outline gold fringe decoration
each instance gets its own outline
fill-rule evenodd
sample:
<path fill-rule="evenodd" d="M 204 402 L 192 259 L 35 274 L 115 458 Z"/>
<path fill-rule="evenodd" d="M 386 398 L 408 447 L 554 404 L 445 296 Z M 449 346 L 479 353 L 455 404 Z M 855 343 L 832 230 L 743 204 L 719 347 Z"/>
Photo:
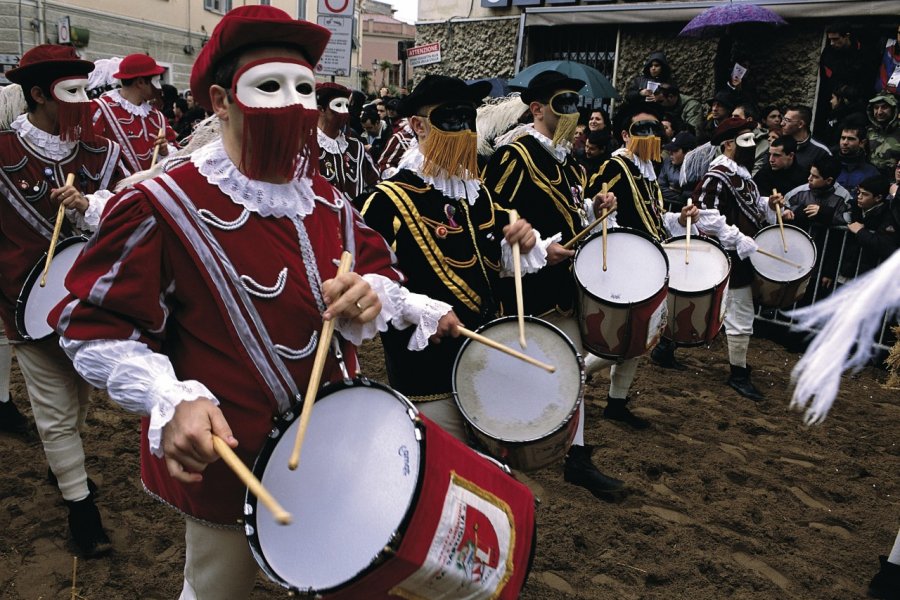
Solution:
<path fill-rule="evenodd" d="M 572 142 L 574 137 L 575 130 L 577 126 L 580 115 L 577 113 L 559 115 L 559 119 L 552 141 L 555 146 L 563 142 Z"/>
<path fill-rule="evenodd" d="M 640 159 L 644 161 L 651 160 L 657 162 L 661 162 L 661 138 L 654 136 L 630 136 L 628 141 L 627 150 L 635 155 Z"/>
<path fill-rule="evenodd" d="M 894 335 L 897 340 L 890 351 L 885 363 L 889 369 L 889 377 L 884 386 L 893 389 L 900 389 L 900 324 L 891 328 Z"/>
<path fill-rule="evenodd" d="M 470 131 L 447 132 L 432 126 L 429 131 L 427 137 L 421 145 L 421 150 L 424 157 L 423 174 L 433 177 L 441 176 L 446 174 L 462 178 L 474 178 L 478 176 L 477 153 L 478 133 Z"/>

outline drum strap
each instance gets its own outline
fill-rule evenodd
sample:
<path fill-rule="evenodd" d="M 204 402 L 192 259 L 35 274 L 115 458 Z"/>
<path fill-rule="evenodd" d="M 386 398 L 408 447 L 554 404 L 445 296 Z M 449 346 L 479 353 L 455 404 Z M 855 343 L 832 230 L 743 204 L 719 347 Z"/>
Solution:
<path fill-rule="evenodd" d="M 765 220 L 756 205 L 754 201 L 759 195 L 755 183 L 751 180 L 740 179 L 741 184 L 740 188 L 736 187 L 733 178 L 739 176 L 719 171 L 715 167 L 707 173 L 707 177 L 715 179 L 721 182 L 729 191 L 733 197 L 740 211 L 759 229 L 765 225 Z M 715 208 L 718 209 L 718 203 L 719 199 L 715 198 Z"/>
<path fill-rule="evenodd" d="M 450 292 L 472 312 L 479 313 L 483 302 L 479 294 L 462 278 L 451 268 L 443 253 L 426 226 L 412 199 L 399 184 L 385 180 L 377 186 L 383 191 L 393 203 L 403 219 L 404 223 L 435 273 Z"/>
<path fill-rule="evenodd" d="M 632 171 L 633 165 L 621 156 L 616 156 L 611 159 L 619 164 L 631 189 L 634 207 L 645 228 L 646 232 L 657 241 L 661 241 L 666 237 L 661 225 L 661 213 L 664 209 L 662 194 L 659 185 L 642 178 L 644 184 L 644 191 L 638 186 L 638 182 Z M 609 188 L 615 187 L 616 177 L 610 183 Z M 649 196 L 655 194 L 655 198 Z"/>
<path fill-rule="evenodd" d="M 164 174 L 158 178 L 144 181 L 138 186 L 145 188 L 166 219 L 189 245 L 198 268 L 209 275 L 208 283 L 213 294 L 222 300 L 218 305 L 224 321 L 229 324 L 237 335 L 233 336 L 244 348 L 261 377 L 274 396 L 280 410 L 285 413 L 294 401 L 300 401 L 302 396 L 294 380 L 280 356 L 264 324 L 249 295 L 241 283 L 240 277 L 220 244 L 208 227 L 199 216 L 199 212 L 185 191 L 168 175 Z"/>

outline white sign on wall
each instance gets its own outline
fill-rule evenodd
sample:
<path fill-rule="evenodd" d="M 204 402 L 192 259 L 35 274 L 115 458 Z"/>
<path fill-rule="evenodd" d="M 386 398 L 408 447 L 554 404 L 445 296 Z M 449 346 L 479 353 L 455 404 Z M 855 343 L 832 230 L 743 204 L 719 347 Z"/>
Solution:
<path fill-rule="evenodd" d="M 408 65 L 414 67 L 419 67 L 425 65 L 437 63 L 441 62 L 441 53 L 440 42 L 436 42 L 429 44 L 408 48 L 407 53 Z"/>
<path fill-rule="evenodd" d="M 349 76 L 350 72 L 352 41 L 352 17 L 323 15 L 321 14 L 316 18 L 319 25 L 330 30 L 332 35 L 322 57 L 316 67 L 317 75 L 334 76 Z"/>
<path fill-rule="evenodd" d="M 318 5 L 318 16 L 334 16 L 353 17 L 355 9 L 355 0 L 319 0 Z"/>

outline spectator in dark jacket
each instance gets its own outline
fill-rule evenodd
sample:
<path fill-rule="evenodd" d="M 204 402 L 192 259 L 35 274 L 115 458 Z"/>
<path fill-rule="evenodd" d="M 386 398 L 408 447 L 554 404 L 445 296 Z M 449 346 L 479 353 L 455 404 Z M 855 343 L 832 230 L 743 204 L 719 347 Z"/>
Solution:
<path fill-rule="evenodd" d="M 611 136 L 608 128 L 601 130 L 596 130 L 589 133 L 585 142 L 584 155 L 583 159 L 580 161 L 586 172 L 588 178 L 597 173 L 600 167 L 610 156 L 610 142 Z"/>
<path fill-rule="evenodd" d="M 812 118 L 812 110 L 807 106 L 794 104 L 787 107 L 782 122 L 783 135 L 790 135 L 797 141 L 797 148 L 795 159 L 804 170 L 808 170 L 817 158 L 831 154 L 827 147 L 813 138 L 810 129 Z"/>
<path fill-rule="evenodd" d="M 841 162 L 842 168 L 837 180 L 850 193 L 853 205 L 855 204 L 858 186 L 860 182 L 880 173 L 867 159 L 865 146 L 867 137 L 867 130 L 864 124 L 847 123 L 841 129 L 840 144 L 831 151 Z"/>
<path fill-rule="evenodd" d="M 888 195 L 889 181 L 879 174 L 869 178 L 860 183 L 856 206 L 851 213 L 851 221 L 847 227 L 855 237 L 856 245 L 847 247 L 842 264 L 842 276 L 851 277 L 872 269 L 889 257 L 900 247 L 900 227 L 887 199 Z"/>
<path fill-rule="evenodd" d="M 367 107 L 363 112 L 361 116 L 361 124 L 363 129 L 362 140 L 366 149 L 369 153 L 373 160 L 377 163 L 392 133 L 390 127 L 381 119 L 377 110 L 373 107 Z"/>
<path fill-rule="evenodd" d="M 768 162 L 753 178 L 759 190 L 761 196 L 769 196 L 776 190 L 783 194 L 806 182 L 810 171 L 802 169 L 796 162 L 795 157 L 797 143 L 792 137 L 782 136 L 777 138 L 770 143 Z"/>
<path fill-rule="evenodd" d="M 860 43 L 853 35 L 851 25 L 847 22 L 834 23 L 826 29 L 827 43 L 820 56 L 819 67 L 820 86 L 816 104 L 817 116 L 815 129 L 817 134 L 825 125 L 830 115 L 829 104 L 832 94 L 843 85 L 850 85 L 862 94 L 871 91 L 876 72 L 877 59 L 871 60 Z"/>
<path fill-rule="evenodd" d="M 825 156 L 818 159 L 810 168 L 808 183 L 793 189 L 785 195 L 785 204 L 788 208 L 784 213 L 784 219 L 790 221 L 801 227 L 807 227 L 814 222 L 826 226 L 847 224 L 847 220 L 845 216 L 849 209 L 850 195 L 836 180 L 841 168 L 840 161 L 832 156 Z"/>
<path fill-rule="evenodd" d="M 654 90 L 659 83 L 672 82 L 673 78 L 672 70 L 663 52 L 657 51 L 650 54 L 645 63 L 641 74 L 634 77 L 626 90 L 626 101 L 630 102 L 640 100 L 652 99 Z"/>
<path fill-rule="evenodd" d="M 668 156 L 664 159 L 658 178 L 659 185 L 668 210 L 679 210 L 685 205 L 687 200 L 692 194 L 693 189 L 682 189 L 679 182 L 680 170 L 685 154 L 696 147 L 696 137 L 688 132 L 682 132 L 677 134 L 672 141 L 661 147 L 668 152 Z"/>
<path fill-rule="evenodd" d="M 824 144 L 829 147 L 836 146 L 839 141 L 842 125 L 847 122 L 866 121 L 866 116 L 865 112 L 866 106 L 856 89 L 848 85 L 842 85 L 832 93 L 830 104 L 830 114 L 825 124 L 816 130 L 816 137 Z"/>

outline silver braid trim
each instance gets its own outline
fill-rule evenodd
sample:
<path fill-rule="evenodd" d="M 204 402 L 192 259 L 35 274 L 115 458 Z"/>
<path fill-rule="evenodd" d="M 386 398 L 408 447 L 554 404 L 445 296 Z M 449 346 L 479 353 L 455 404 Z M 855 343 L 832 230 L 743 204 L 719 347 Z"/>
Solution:
<path fill-rule="evenodd" d="M 285 287 L 288 271 L 287 266 L 279 272 L 274 286 L 265 286 L 257 282 L 249 276 L 245 275 L 240 275 L 240 280 L 243 288 L 252 295 L 261 298 L 268 299 L 276 297 L 282 293 Z"/>
<path fill-rule="evenodd" d="M 207 209 L 198 209 L 198 215 L 201 220 L 207 224 L 218 229 L 228 231 L 236 230 L 244 225 L 249 219 L 251 213 L 245 208 L 237 219 L 231 221 L 227 221 L 222 219 Z"/>

